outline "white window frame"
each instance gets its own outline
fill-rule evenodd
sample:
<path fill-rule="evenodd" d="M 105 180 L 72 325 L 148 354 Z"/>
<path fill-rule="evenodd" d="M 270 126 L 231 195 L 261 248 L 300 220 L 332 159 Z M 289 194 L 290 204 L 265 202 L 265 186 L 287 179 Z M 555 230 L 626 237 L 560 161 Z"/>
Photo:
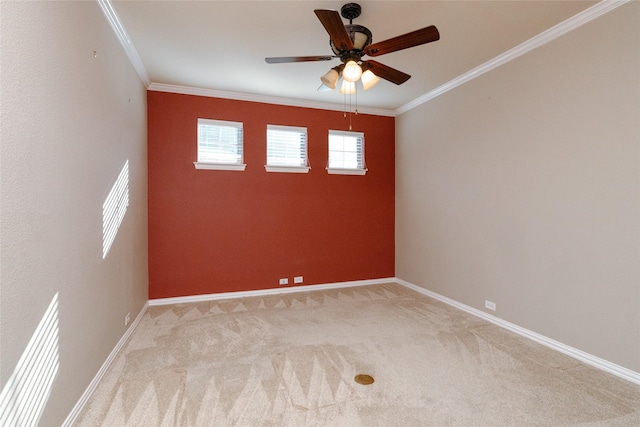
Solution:
<path fill-rule="evenodd" d="M 308 136 L 306 127 L 300 127 L 267 124 L 267 145 L 266 149 L 267 159 L 267 163 L 264 168 L 268 172 L 304 173 L 308 173 L 310 169 L 308 158 Z M 304 152 L 304 158 L 300 157 L 299 160 L 303 160 L 304 164 L 298 165 L 290 165 L 274 163 L 269 164 L 269 131 L 282 131 L 292 133 L 297 133 L 299 136 L 304 135 L 304 141 L 305 145 Z"/>
<path fill-rule="evenodd" d="M 198 137 L 196 142 L 197 146 L 198 161 L 193 162 L 196 169 L 215 170 L 244 171 L 247 165 L 243 163 L 244 159 L 243 134 L 243 123 L 239 122 L 216 120 L 210 119 L 198 118 L 197 124 L 199 129 L 199 125 L 206 125 L 231 128 L 239 129 L 240 131 L 239 137 L 240 141 L 238 142 L 240 146 L 241 156 L 240 160 L 237 162 L 223 162 L 201 161 L 200 156 L 200 151 L 199 130 L 198 133 Z"/>
<path fill-rule="evenodd" d="M 327 143 L 328 153 L 327 170 L 328 174 L 355 175 L 365 175 L 368 170 L 366 167 L 365 156 L 365 139 L 364 132 L 343 131 L 337 130 L 329 130 Z M 360 139 L 362 146 L 361 145 L 362 157 L 362 168 L 331 167 L 331 146 L 330 141 L 332 135 L 343 136 L 356 137 Z"/>

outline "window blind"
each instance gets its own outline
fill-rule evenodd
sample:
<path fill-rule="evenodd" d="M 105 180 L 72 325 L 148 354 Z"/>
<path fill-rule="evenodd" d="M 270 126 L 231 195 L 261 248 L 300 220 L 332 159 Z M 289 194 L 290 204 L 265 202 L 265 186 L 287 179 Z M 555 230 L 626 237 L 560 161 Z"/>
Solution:
<path fill-rule="evenodd" d="M 307 128 L 298 127 L 267 125 L 267 166 L 308 166 L 307 145 Z"/>
<path fill-rule="evenodd" d="M 198 162 L 211 163 L 234 164 L 242 164 L 243 160 L 243 123 L 239 122 L 222 121 L 198 118 Z"/>
<path fill-rule="evenodd" d="M 364 154 L 364 133 L 360 132 L 349 132 L 345 131 L 329 130 L 329 155 L 328 168 L 345 169 L 355 169 L 362 170 L 366 169 Z"/>

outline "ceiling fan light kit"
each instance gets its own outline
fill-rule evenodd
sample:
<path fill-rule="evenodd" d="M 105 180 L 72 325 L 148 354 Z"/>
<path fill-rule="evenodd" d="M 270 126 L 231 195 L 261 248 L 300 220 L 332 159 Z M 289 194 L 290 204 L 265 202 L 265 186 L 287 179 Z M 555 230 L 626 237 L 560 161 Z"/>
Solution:
<path fill-rule="evenodd" d="M 341 64 L 341 65 L 335 67 L 331 69 L 324 75 L 321 78 L 323 85 L 332 90 L 335 89 L 341 72 L 345 65 Z"/>
<path fill-rule="evenodd" d="M 351 82 L 346 80 L 344 78 L 341 86 L 340 93 L 350 95 L 356 93 L 356 87 L 355 82 Z"/>
<path fill-rule="evenodd" d="M 367 90 L 376 85 L 380 80 L 380 78 L 374 74 L 371 70 L 367 70 L 362 73 L 361 80 L 363 87 L 364 90 Z"/>
<path fill-rule="evenodd" d="M 343 79 L 349 82 L 357 82 L 360 78 L 362 74 L 362 68 L 353 60 L 349 60 L 345 65 L 343 72 L 342 70 L 342 75 Z"/>
<path fill-rule="evenodd" d="M 361 60 L 364 55 L 377 56 L 428 43 L 439 40 L 440 36 L 436 26 L 430 26 L 380 42 L 372 44 L 372 32 L 364 26 L 352 24 L 352 20 L 361 15 L 361 7 L 356 3 L 347 3 L 341 9 L 340 15 L 336 10 L 316 9 L 314 12 L 330 37 L 330 46 L 335 56 L 275 57 L 265 58 L 266 63 L 284 63 L 314 61 L 323 61 L 339 58 L 343 64 L 333 68 L 321 77 L 322 84 L 318 90 L 335 89 L 341 76 L 343 81 L 340 93 L 355 93 L 357 80 L 361 80 L 364 90 L 368 90 L 379 82 L 381 78 L 398 85 L 407 81 L 411 76 L 401 71 L 372 60 Z M 341 16 L 349 20 L 349 24 L 344 25 Z"/>

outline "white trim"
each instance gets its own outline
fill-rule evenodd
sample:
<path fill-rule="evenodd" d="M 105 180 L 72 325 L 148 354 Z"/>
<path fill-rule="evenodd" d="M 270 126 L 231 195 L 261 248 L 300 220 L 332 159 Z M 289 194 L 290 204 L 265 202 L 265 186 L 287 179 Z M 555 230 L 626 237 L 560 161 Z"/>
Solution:
<path fill-rule="evenodd" d="M 70 427 L 75 423 L 76 419 L 83 409 L 86 403 L 89 399 L 104 376 L 111 364 L 125 344 L 129 337 L 131 336 L 149 307 L 149 302 L 147 301 L 139 313 L 120 339 L 107 358 L 69 414 L 64 422 L 63 421 L 62 427 Z"/>
<path fill-rule="evenodd" d="M 396 283 L 473 315 L 574 358 L 590 365 L 636 384 L 640 384 L 640 373 L 628 369 L 569 346 L 491 315 L 482 311 L 395 277 L 384 278 L 311 285 L 307 285 L 259 290 L 232 292 L 154 299 L 148 301 L 114 348 L 62 425 L 62 427 L 71 427 L 75 422 L 77 417 L 106 372 L 110 365 L 135 329 L 150 306 L 157 306 L 260 296 L 264 296 L 313 291 L 319 291 L 391 283 Z"/>
<path fill-rule="evenodd" d="M 308 173 L 311 167 L 307 166 L 281 166 L 269 165 L 265 165 L 265 170 L 268 172 L 274 172 L 297 173 Z"/>
<path fill-rule="evenodd" d="M 327 167 L 326 169 L 329 175 L 330 174 L 351 175 L 365 175 L 368 170 L 369 169 L 357 169 L 335 168 L 331 168 Z"/>
<path fill-rule="evenodd" d="M 218 300 L 260 296 L 265 296 L 312 291 L 320 291 L 353 287 L 375 285 L 389 283 L 394 283 L 398 280 L 392 276 L 388 278 L 370 279 L 322 284 L 308 285 L 247 291 L 229 292 L 199 295 L 166 298 L 154 299 L 149 300 L 149 306 L 156 306 Z"/>
<path fill-rule="evenodd" d="M 193 162 L 195 169 L 206 170 L 217 170 L 240 171 L 245 171 L 246 167 L 246 164 L 229 164 L 219 163 L 197 162 Z"/>
<path fill-rule="evenodd" d="M 636 384 L 640 384 L 640 373 L 631 370 L 580 350 L 557 341 L 489 314 L 482 311 L 436 293 L 398 278 L 395 278 L 394 281 L 408 288 L 461 310 L 490 322 L 510 331 L 557 351 L 581 361 L 587 364 L 612 374 Z"/>
<path fill-rule="evenodd" d="M 398 116 L 459 86 L 473 79 L 521 56 L 575 29 L 628 2 L 630 0 L 603 0 L 593 6 L 556 25 L 477 67 L 457 77 L 437 88 L 403 105 L 395 110 L 395 115 Z"/>
<path fill-rule="evenodd" d="M 354 175 L 365 175 L 367 171 L 365 159 L 365 136 L 364 132 L 356 131 L 347 131 L 328 129 L 328 160 L 326 169 L 329 174 Z M 344 156 L 348 151 L 345 150 L 345 139 L 348 139 L 352 142 L 355 138 L 356 146 L 356 166 L 353 161 L 347 162 L 344 160 Z M 342 149 L 336 149 L 332 143 L 340 142 Z M 353 167 L 346 167 L 345 163 L 351 163 Z"/>
<path fill-rule="evenodd" d="M 154 91 L 210 97 L 263 103 L 279 105 L 344 112 L 344 105 L 289 98 L 260 95 L 191 87 L 158 83 L 153 82 L 146 87 L 150 91 Z M 395 117 L 396 114 L 394 110 L 371 107 L 364 107 L 358 106 L 358 114 L 365 114 L 382 116 Z"/>
<path fill-rule="evenodd" d="M 373 107 L 359 107 L 359 113 L 392 117 L 398 116 L 467 82 L 557 38 L 573 30 L 630 1 L 631 0 L 603 0 L 598 3 L 532 38 L 477 67 L 457 77 L 435 89 L 393 110 Z M 140 78 L 149 91 L 154 91 L 238 100 L 299 107 L 337 111 L 344 111 L 344 106 L 330 103 L 289 98 L 233 92 L 151 82 L 147 72 L 135 48 L 109 0 L 97 0 L 102 10 Z"/>
<path fill-rule="evenodd" d="M 354 137 L 358 138 L 358 137 L 364 140 L 365 134 L 364 132 L 360 131 L 349 131 L 339 130 L 329 129 L 329 135 L 333 135 L 347 137 Z"/>
<path fill-rule="evenodd" d="M 290 132 L 294 133 L 303 134 L 305 135 L 305 139 L 308 132 L 307 127 L 306 127 L 283 125 L 267 124 L 267 131 L 271 130 L 274 131 Z"/>
<path fill-rule="evenodd" d="M 208 125 L 222 127 L 229 127 L 238 129 L 243 131 L 243 122 L 230 121 L 205 118 L 199 117 L 197 121 L 199 125 Z"/>
<path fill-rule="evenodd" d="M 144 65 L 128 35 L 113 6 L 109 0 L 96 0 L 110 25 L 128 57 L 135 70 L 145 87 L 150 86 L 150 78 Z"/>

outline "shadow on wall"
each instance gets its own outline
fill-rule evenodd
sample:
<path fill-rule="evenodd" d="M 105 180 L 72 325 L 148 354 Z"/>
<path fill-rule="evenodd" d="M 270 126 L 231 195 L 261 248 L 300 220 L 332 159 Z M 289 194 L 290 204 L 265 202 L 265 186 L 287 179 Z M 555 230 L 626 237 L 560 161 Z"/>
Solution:
<path fill-rule="evenodd" d="M 108 253 L 115 238 L 127 210 L 129 203 L 129 164 L 127 159 L 123 167 L 103 204 L 103 254 L 102 258 L 104 259 Z"/>
<path fill-rule="evenodd" d="M 48 400 L 53 383 L 59 368 L 59 352 L 58 341 L 59 337 L 58 320 L 58 293 L 56 293 L 20 359 L 14 371 L 0 394 L 0 426 L 36 426 L 42 414 Z"/>
<path fill-rule="evenodd" d="M 37 426 L 48 400 L 59 366 L 59 348 L 58 293 L 56 293 L 17 364 L 14 371 L 0 393 L 0 426 Z M 129 204 L 129 164 L 127 159 L 103 204 L 103 259 L 106 257 L 121 225 Z"/>

